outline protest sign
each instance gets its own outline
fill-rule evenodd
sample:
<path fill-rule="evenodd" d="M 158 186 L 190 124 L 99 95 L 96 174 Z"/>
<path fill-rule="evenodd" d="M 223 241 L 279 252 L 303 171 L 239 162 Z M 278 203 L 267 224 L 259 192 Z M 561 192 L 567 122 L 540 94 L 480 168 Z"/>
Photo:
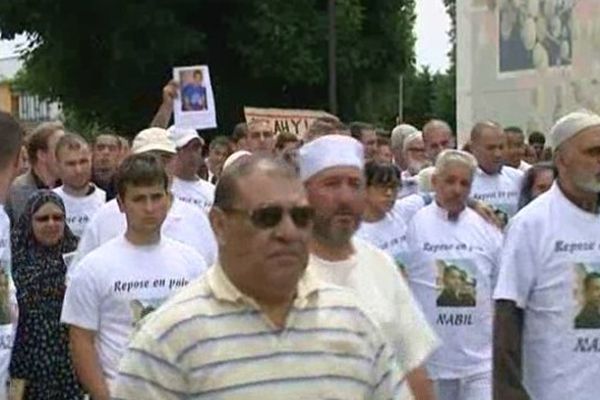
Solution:
<path fill-rule="evenodd" d="M 216 128 L 216 111 L 213 93 L 208 66 L 204 65 L 198 66 L 176 67 L 172 70 L 174 79 L 179 85 L 179 94 L 174 103 L 174 113 L 175 125 L 179 127 L 202 129 Z"/>
<path fill-rule="evenodd" d="M 245 118 L 247 123 L 256 120 L 262 120 L 267 121 L 275 133 L 288 132 L 293 133 L 302 138 L 308 130 L 311 125 L 317 118 L 325 117 L 336 118 L 333 115 L 323 111 L 313 110 L 265 108 L 244 107 Z"/>

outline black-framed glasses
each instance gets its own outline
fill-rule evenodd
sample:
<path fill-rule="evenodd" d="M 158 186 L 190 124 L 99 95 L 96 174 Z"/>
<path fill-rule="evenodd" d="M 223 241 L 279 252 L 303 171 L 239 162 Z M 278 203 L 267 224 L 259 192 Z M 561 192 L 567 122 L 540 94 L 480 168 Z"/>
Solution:
<path fill-rule="evenodd" d="M 225 213 L 234 212 L 246 216 L 250 221 L 254 227 L 261 229 L 268 229 L 273 228 L 280 224 L 285 214 L 289 214 L 295 226 L 301 229 L 306 229 L 312 222 L 314 218 L 314 209 L 309 206 L 298 206 L 287 208 L 276 205 L 271 205 L 252 210 L 248 210 L 236 208 L 228 208 L 222 209 Z"/>

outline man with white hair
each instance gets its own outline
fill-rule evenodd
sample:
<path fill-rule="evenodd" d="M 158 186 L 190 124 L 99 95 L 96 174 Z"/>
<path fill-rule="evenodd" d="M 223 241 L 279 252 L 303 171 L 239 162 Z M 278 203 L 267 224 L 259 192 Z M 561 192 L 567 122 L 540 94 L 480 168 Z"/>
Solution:
<path fill-rule="evenodd" d="M 485 202 L 495 207 L 505 220 L 513 216 L 518 210 L 518 203 L 523 177 L 523 172 L 509 166 L 504 165 L 504 161 L 506 142 L 506 137 L 500 125 L 491 121 L 475 123 L 471 133 L 471 151 L 477 160 L 478 166 L 471 192 L 474 198 Z"/>
<path fill-rule="evenodd" d="M 216 257 L 216 242 L 207 217 L 200 209 L 175 198 L 170 201 L 168 212 L 162 228 L 162 233 L 167 236 L 190 246 L 200 253 L 210 266 Z M 76 265 L 85 255 L 109 240 L 122 234 L 126 228 L 126 221 L 125 216 L 120 210 L 116 199 L 113 199 L 102 206 L 88 223 L 80 240 L 75 258 L 71 264 Z M 132 154 L 138 154 L 150 152 L 158 156 L 162 161 L 170 180 L 173 180 L 175 156 L 177 152 L 175 143 L 170 139 L 167 130 L 160 128 L 148 128 L 138 133 L 134 139 L 132 146 Z"/>
<path fill-rule="evenodd" d="M 405 270 L 410 286 L 443 343 L 427 363 L 428 371 L 434 383 L 438 400 L 490 400 L 492 395 L 492 292 L 497 269 L 497 257 L 502 244 L 502 235 L 499 229 L 489 223 L 467 206 L 470 189 L 478 163 L 471 154 L 456 150 L 446 150 L 438 155 L 432 180 L 436 200 L 416 213 L 409 226 L 407 236 L 409 250 Z M 440 293 L 440 281 L 444 284 Z"/>
<path fill-rule="evenodd" d="M 418 175 L 421 170 L 430 166 L 431 164 L 426 155 L 424 145 L 422 132 L 416 131 L 407 136 L 403 143 L 403 159 L 406 165 L 406 169 L 402 171 L 402 187 L 398 197 L 402 198 L 411 194 L 417 193 L 419 189 L 418 180 Z"/>
<path fill-rule="evenodd" d="M 550 190 L 537 198 L 512 219 L 508 228 L 501 258 L 499 276 L 494 295 L 496 302 L 494 342 L 494 393 L 496 399 L 596 400 L 600 391 L 600 364 L 598 356 L 600 349 L 600 328 L 583 328 L 577 324 L 577 317 L 586 305 L 584 293 L 587 288 L 588 277 L 596 275 L 600 267 L 600 247 L 597 242 L 600 229 L 599 197 L 600 189 L 600 116 L 587 111 L 579 111 L 567 115 L 557 121 L 549 135 L 559 176 Z"/>
<path fill-rule="evenodd" d="M 423 126 L 422 131 L 426 155 L 431 162 L 434 163 L 438 155 L 444 150 L 454 148 L 454 139 L 452 130 L 448 124 L 445 121 L 437 119 L 432 119 Z"/>
<path fill-rule="evenodd" d="M 351 137 L 329 134 L 303 146 L 299 151 L 299 162 L 300 174 L 307 190 L 309 201 L 315 210 L 315 215 L 309 267 L 324 281 L 342 286 L 353 288 L 370 311 L 395 349 L 401 366 L 408 373 L 408 382 L 417 399 L 433 399 L 432 387 L 422 364 L 438 345 L 437 338 L 428 325 L 409 289 L 390 256 L 354 236 L 360 224 L 365 203 L 364 149 L 361 143 Z"/>
<path fill-rule="evenodd" d="M 171 140 L 175 143 L 177 150 L 177 155 L 175 160 L 174 173 L 171 189 L 172 193 L 177 199 L 195 206 L 207 213 L 213 203 L 215 187 L 210 183 L 202 179 L 198 175 L 198 171 L 203 162 L 202 157 L 202 146 L 203 142 L 195 129 L 172 126 L 168 129 Z"/>
<path fill-rule="evenodd" d="M 417 132 L 417 128 L 411 125 L 407 124 L 400 124 L 393 129 L 391 133 L 391 149 L 394 156 L 394 162 L 402 171 L 406 169 L 406 163 L 404 159 L 403 152 L 403 144 L 405 139 L 412 133 Z"/>

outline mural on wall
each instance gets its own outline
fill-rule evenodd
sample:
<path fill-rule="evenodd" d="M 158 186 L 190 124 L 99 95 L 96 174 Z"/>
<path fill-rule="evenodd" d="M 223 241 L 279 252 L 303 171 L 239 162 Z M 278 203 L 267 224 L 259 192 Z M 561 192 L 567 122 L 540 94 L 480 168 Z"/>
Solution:
<path fill-rule="evenodd" d="M 506 125 L 518 125 L 529 132 L 536 131 L 546 132 L 559 117 L 572 110 L 584 108 L 600 111 L 600 1 L 592 0 L 457 0 L 457 83 L 459 143 L 466 143 L 471 125 L 478 120 L 491 119 Z"/>

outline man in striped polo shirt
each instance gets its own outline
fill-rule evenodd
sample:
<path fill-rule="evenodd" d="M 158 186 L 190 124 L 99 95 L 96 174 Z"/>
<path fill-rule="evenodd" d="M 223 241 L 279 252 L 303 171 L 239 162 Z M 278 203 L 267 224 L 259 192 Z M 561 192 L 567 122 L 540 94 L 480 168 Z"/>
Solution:
<path fill-rule="evenodd" d="M 271 159 L 252 156 L 237 161 L 226 169 L 217 186 L 210 218 L 219 246 L 219 261 L 203 277 L 182 290 L 145 322 L 133 340 L 120 366 L 120 373 L 112 394 L 114 398 L 123 399 L 267 399 L 341 398 L 346 399 L 402 399 L 402 376 L 395 356 L 375 324 L 362 308 L 353 293 L 343 288 L 324 284 L 306 270 L 313 213 L 301 182 L 292 168 Z"/>

